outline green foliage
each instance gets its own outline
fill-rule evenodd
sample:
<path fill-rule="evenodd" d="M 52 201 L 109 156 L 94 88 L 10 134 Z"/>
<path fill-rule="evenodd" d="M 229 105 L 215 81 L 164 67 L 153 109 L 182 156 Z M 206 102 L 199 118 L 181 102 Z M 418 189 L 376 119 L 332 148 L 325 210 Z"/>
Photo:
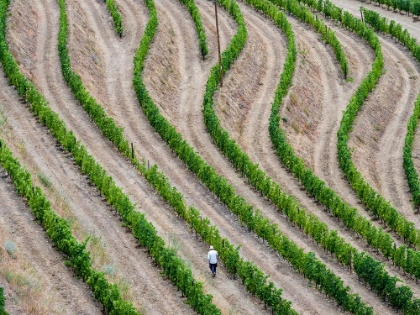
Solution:
<path fill-rule="evenodd" d="M 414 0 L 413 2 L 412 0 L 411 7 L 411 11 L 413 14 L 414 15 L 419 16 L 420 14 L 420 0 Z"/>
<path fill-rule="evenodd" d="M 412 199 L 415 207 L 420 207 L 420 187 L 419 178 L 412 159 L 412 147 L 416 130 L 420 116 L 420 93 L 415 103 L 413 113 L 408 122 L 404 148 L 403 149 L 403 166 L 411 193 L 413 197 Z M 363 13 L 366 21 L 368 23 L 377 30 L 387 33 L 397 39 L 408 48 L 416 59 L 420 62 L 420 46 L 416 44 L 416 40 L 409 35 L 407 30 L 403 30 L 400 24 L 396 24 L 395 21 L 388 22 L 386 18 L 382 18 L 375 12 L 362 8 Z M 405 248 L 396 250 L 394 260 L 397 266 L 402 267 L 407 272 L 414 275 L 417 280 L 420 276 L 418 270 L 420 267 L 420 252 L 409 249 Z M 393 221 L 397 221 L 400 226 L 400 230 L 404 233 L 405 237 L 409 243 L 418 245 L 417 239 L 418 231 L 414 228 L 413 224 L 393 213 L 391 208 L 386 215 L 390 217 Z M 378 202 L 379 207 L 384 206 Z"/>
<path fill-rule="evenodd" d="M 95 271 L 91 269 L 91 263 L 89 254 L 85 249 L 85 244 L 79 244 L 71 234 L 70 228 L 67 221 L 57 216 L 52 209 L 50 204 L 39 187 L 34 187 L 30 175 L 25 169 L 21 167 L 17 159 L 13 158 L 12 154 L 6 146 L 6 144 L 0 140 L 0 162 L 4 169 L 6 169 L 13 181 L 19 195 L 26 199 L 32 212 L 43 226 L 48 236 L 51 240 L 63 254 L 69 258 L 70 265 L 74 268 L 76 275 L 88 281 Z M 52 134 L 60 138 L 68 141 L 69 136 L 62 122 L 55 113 L 50 111 L 44 98 L 36 89 L 19 71 L 17 64 L 8 50 L 5 37 L 6 29 L 6 14 L 8 3 L 6 0 L 0 0 L 0 58 L 3 65 L 3 70 L 9 79 L 9 83 L 15 86 L 18 92 L 25 100 L 31 104 L 31 110 L 35 112 L 44 123 L 48 123 L 55 127 L 52 131 Z M 107 292 L 99 290 L 97 286 L 93 283 L 90 287 L 95 296 L 100 302 L 104 304 L 105 300 L 116 302 L 122 301 L 118 291 L 113 296 L 109 296 Z M 130 303 L 125 306 L 126 314 L 138 314 Z M 105 288 L 111 286 L 106 280 L 102 273 L 97 276 L 102 280 Z M 108 310 L 112 312 L 113 305 Z"/>
<path fill-rule="evenodd" d="M 114 28 L 117 34 L 121 37 L 122 37 L 124 29 L 123 28 L 122 21 L 122 17 L 120 13 L 119 12 L 118 7 L 114 0 L 105 0 L 107 8 L 109 11 L 112 17 L 114 25 Z"/>
<path fill-rule="evenodd" d="M 405 11 L 408 15 L 411 11 L 412 14 L 414 11 L 414 5 L 420 1 L 416 0 L 371 0 L 379 4 L 385 4 L 388 8 L 389 9 L 390 7 L 395 10 L 399 10 L 400 12 Z"/>
<path fill-rule="evenodd" d="M 405 11 L 408 15 L 410 12 L 414 15 L 420 15 L 420 1 L 418 0 L 371 0 L 379 4 L 386 4 L 389 10 L 391 6 L 394 10 Z"/>
<path fill-rule="evenodd" d="M 159 172 L 155 165 L 149 169 L 144 171 L 146 177 L 149 182 L 161 195 L 164 199 L 168 201 L 178 214 L 185 219 L 190 226 L 202 237 L 205 242 L 212 244 L 218 252 L 226 267 L 233 275 L 237 274 L 242 280 L 248 290 L 266 303 L 273 310 L 275 314 L 297 314 L 290 306 L 290 302 L 281 299 L 281 294 L 282 290 L 275 288 L 273 283 L 266 281 L 268 277 L 255 265 L 246 261 L 239 256 L 239 248 L 236 248 L 225 239 L 221 237 L 217 227 L 211 225 L 208 219 L 201 216 L 198 210 L 193 207 L 187 208 L 183 195 L 170 185 L 169 181 L 163 174 Z"/>
<path fill-rule="evenodd" d="M 5 309 L 5 302 L 6 300 L 4 295 L 4 291 L 3 287 L 0 287 L 0 315 L 8 315 L 8 314 Z"/>
<path fill-rule="evenodd" d="M 186 7 L 188 10 L 195 24 L 199 40 L 199 49 L 203 59 L 207 56 L 208 52 L 208 47 L 207 45 L 205 32 L 204 28 L 202 24 L 201 17 L 198 9 L 194 1 L 195 0 L 180 0 Z"/>
<path fill-rule="evenodd" d="M 389 204 L 383 201 L 364 180 L 361 175 L 354 166 L 351 159 L 351 153 L 347 145 L 348 136 L 357 113 L 368 94 L 374 87 L 382 72 L 383 66 L 383 61 L 381 49 L 379 42 L 376 36 L 371 30 L 366 28 L 363 23 L 357 21 L 352 21 L 352 17 L 344 14 L 339 20 L 343 23 L 343 26 L 348 27 L 366 39 L 375 52 L 376 57 L 371 70 L 352 98 L 343 116 L 338 133 L 338 151 L 340 167 L 342 168 L 352 186 L 356 191 L 360 199 L 366 204 L 373 214 L 379 216 L 391 226 L 394 220 L 396 230 L 401 232 L 404 238 L 413 242 L 415 238 L 412 232 L 414 229 L 412 225 L 400 216 L 396 216 L 397 210 L 384 212 L 392 207 Z M 355 271 L 358 272 L 359 276 L 371 286 L 381 296 L 385 298 L 391 295 L 396 297 L 388 301 L 396 308 L 402 310 L 406 313 L 410 312 L 411 296 L 407 299 L 411 289 L 405 286 L 397 288 L 396 284 L 397 280 L 392 278 L 384 271 L 381 263 L 375 261 L 367 255 L 355 253 Z M 377 247 L 383 246 L 382 250 L 384 254 L 391 255 L 392 251 L 389 241 L 392 239 L 381 230 L 377 233 L 371 229 L 364 229 L 368 232 L 364 236 L 367 241 Z M 386 30 L 383 18 L 376 14 L 365 14 L 365 19 L 371 20 L 373 25 L 378 29 Z M 394 252 L 394 256 L 397 253 L 402 253 L 401 264 L 405 262 L 403 258 L 406 252 L 404 246 Z M 361 264 L 361 268 L 356 268 L 356 265 L 359 260 L 364 262 L 368 261 L 370 264 Z M 367 268 L 373 264 L 377 267 L 371 269 Z M 360 220 L 357 226 L 364 226 Z M 402 37 L 407 39 L 407 32 Z M 393 257 L 396 262 L 400 260 Z M 389 215 L 389 219 L 385 214 L 385 213 Z M 353 218 L 350 222 L 354 222 Z"/>

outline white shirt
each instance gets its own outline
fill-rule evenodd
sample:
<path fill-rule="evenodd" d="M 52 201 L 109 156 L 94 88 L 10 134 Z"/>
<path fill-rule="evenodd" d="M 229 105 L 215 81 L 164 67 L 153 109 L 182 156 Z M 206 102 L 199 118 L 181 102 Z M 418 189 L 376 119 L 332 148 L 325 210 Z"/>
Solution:
<path fill-rule="evenodd" d="M 208 260 L 210 264 L 215 264 L 217 263 L 218 253 L 216 250 L 210 250 L 208 253 Z"/>

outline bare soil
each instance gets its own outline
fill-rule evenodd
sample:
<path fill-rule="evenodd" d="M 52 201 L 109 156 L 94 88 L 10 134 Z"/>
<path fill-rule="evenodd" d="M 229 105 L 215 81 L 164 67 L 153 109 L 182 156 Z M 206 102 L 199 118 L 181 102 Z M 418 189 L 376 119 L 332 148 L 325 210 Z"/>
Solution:
<path fill-rule="evenodd" d="M 342 314 L 334 301 L 328 300 L 259 239 L 239 223 L 237 219 L 184 165 L 153 130 L 141 110 L 132 87 L 133 59 L 148 18 L 148 12 L 142 1 L 119 0 L 118 4 L 123 15 L 125 31 L 123 38 L 116 37 L 104 2 L 92 0 L 67 0 L 67 7 L 70 24 L 70 54 L 73 69 L 79 74 L 89 91 L 124 130 L 125 136 L 134 144 L 136 155 L 159 167 L 174 186 L 185 195 L 187 203 L 196 207 L 235 245 L 241 245 L 240 255 L 259 266 L 283 292 L 283 297 L 292 301 L 293 308 L 302 314 Z M 8 21 L 8 43 L 23 72 L 41 91 L 55 110 L 95 158 L 124 190 L 166 241 L 185 261 L 224 314 L 269 314 L 260 301 L 248 294 L 239 280 L 233 280 L 221 263 L 216 278 L 210 277 L 206 259 L 208 244 L 203 243 L 103 136 L 74 98 L 63 79 L 57 52 L 58 6 L 54 0 L 33 2 L 12 1 Z M 194 314 L 173 285 L 161 276 L 153 261 L 121 224 L 118 217 L 77 168 L 70 157 L 58 147 L 46 128 L 40 125 L 3 78 L 0 82 L 0 104 L 7 122 L 1 135 L 33 176 L 38 185 L 43 186 L 57 212 L 72 221 L 73 232 L 80 241 L 90 234 L 95 241 L 90 244 L 95 267 L 106 272 L 110 280 L 119 284 L 130 301 L 144 314 Z M 311 240 L 290 224 L 279 211 L 246 183 L 214 145 L 203 123 L 202 102 L 206 82 L 210 69 L 217 61 L 217 44 L 213 2 L 197 0 L 208 40 L 211 54 L 203 61 L 199 52 L 197 34 L 187 10 L 178 1 L 160 0 L 156 2 L 159 26 L 145 65 L 144 79 L 151 96 L 165 116 L 204 159 L 226 178 L 235 190 L 273 222 L 290 238 L 307 251 L 312 251 L 378 314 L 397 314 L 393 310 Z M 298 59 L 292 88 L 284 100 L 280 114 L 288 120 L 281 124 L 297 155 L 348 202 L 369 218 L 341 173 L 336 158 L 336 134 L 342 114 L 351 96 L 368 71 L 373 60 L 372 50 L 360 38 L 330 23 L 342 43 L 350 63 L 350 81 L 345 81 L 332 51 L 311 28 L 290 17 L 298 47 Z M 268 132 L 268 120 L 274 93 L 280 77 L 286 52 L 286 43 L 283 33 L 268 19 L 240 1 L 249 36 L 244 50 L 224 79 L 224 86 L 215 95 L 216 110 L 223 126 L 249 156 L 310 212 L 318 216 L 357 249 L 368 251 L 377 258 L 382 258 L 367 248 L 366 244 L 309 198 L 296 181 L 284 168 L 273 151 Z M 355 163 L 369 182 L 411 220 L 419 224 L 410 207 L 410 198 L 401 165 L 402 149 L 407 121 L 420 88 L 419 67 L 404 48 L 381 36 L 387 70 L 358 117 L 351 139 Z M 17 244 L 19 265 L 26 266 L 22 252 L 28 252 L 35 279 L 45 288 L 37 300 L 46 300 L 54 293 L 50 308 L 68 314 L 94 314 L 102 312 L 83 283 L 75 279 L 58 252 L 50 246 L 40 227 L 32 221 L 29 210 L 14 192 L 8 180 L 1 178 L 0 183 L 1 239 L 9 239 Z M 219 10 L 221 50 L 226 48 L 238 27 L 226 12 Z M 0 281 L 6 288 L 8 310 L 14 314 L 33 314 L 12 301 L 18 294 L 0 271 Z M 420 297 L 420 289 L 412 280 L 387 262 L 387 269 L 411 286 L 416 297 Z M 403 22 L 413 35 L 418 26 L 406 17 L 377 8 Z M 357 13 L 359 1 L 337 1 L 341 5 Z M 11 259 L 3 247 L 1 264 Z"/>

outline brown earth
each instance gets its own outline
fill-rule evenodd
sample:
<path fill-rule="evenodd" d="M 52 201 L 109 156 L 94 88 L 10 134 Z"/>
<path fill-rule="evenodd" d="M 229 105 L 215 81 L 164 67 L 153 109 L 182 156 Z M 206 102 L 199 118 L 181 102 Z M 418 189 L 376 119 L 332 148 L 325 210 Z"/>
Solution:
<path fill-rule="evenodd" d="M 134 55 L 147 22 L 147 10 L 141 1 L 118 0 L 126 30 L 122 40 L 114 34 L 111 19 L 103 1 L 68 0 L 67 4 L 70 27 L 70 53 L 73 69 L 80 74 L 86 87 L 124 130 L 126 137 L 134 144 L 137 156 L 157 165 L 186 198 L 187 203 L 196 206 L 234 245 L 241 245 L 241 255 L 259 266 L 283 292 L 283 297 L 292 301 L 293 308 L 302 314 L 341 314 L 342 310 L 312 287 L 275 253 L 239 223 L 237 219 L 180 161 L 154 131 L 140 109 L 131 84 Z M 233 280 L 221 263 L 216 279 L 210 278 L 206 261 L 207 244 L 202 242 L 102 135 L 73 97 L 63 79 L 57 53 L 58 7 L 54 0 L 43 0 L 35 3 L 12 1 L 8 23 L 8 41 L 11 50 L 24 72 L 46 97 L 52 107 L 99 162 L 145 214 L 168 244 L 173 247 L 192 269 L 196 278 L 203 282 L 204 291 L 213 295 L 213 301 L 226 314 L 268 314 L 261 302 L 248 294 L 239 280 Z M 158 269 L 121 224 L 116 215 L 92 187 L 67 155 L 61 151 L 46 129 L 39 125 L 3 78 L 0 99 L 8 131 L 1 134 L 16 155 L 32 174 L 38 185 L 43 185 L 57 212 L 71 220 L 74 233 L 82 241 L 86 235 L 92 235 L 97 244 L 91 244 L 96 268 L 106 271 L 111 281 L 118 283 L 137 309 L 148 314 L 189 314 L 193 312 L 170 282 L 160 276 Z M 307 251 L 312 251 L 377 313 L 392 314 L 397 313 L 373 293 L 300 231 L 295 228 L 264 198 L 257 193 L 236 173 L 214 145 L 204 125 L 201 110 L 205 85 L 210 69 L 218 60 L 213 4 L 205 0 L 196 0 L 209 41 L 210 55 L 203 61 L 199 53 L 197 34 L 187 11 L 178 1 L 160 0 L 156 2 L 159 24 L 145 67 L 144 78 L 150 94 L 165 116 L 204 159 L 226 178 L 238 194 L 243 196 L 281 229 L 290 238 Z M 373 52 L 360 38 L 333 25 L 349 59 L 351 83 L 344 80 L 332 51 L 309 26 L 289 18 L 296 36 L 299 55 L 292 88 L 283 103 L 281 114 L 288 121 L 282 125 L 295 150 L 315 172 L 363 214 L 369 216 L 359 203 L 343 177 L 336 160 L 336 134 L 342 114 L 352 94 L 367 72 L 373 59 Z M 286 48 L 284 35 L 269 20 L 240 2 L 250 36 L 244 50 L 224 79 L 224 86 L 215 95 L 216 109 L 223 126 L 250 156 L 256 162 L 289 193 L 294 195 L 307 211 L 315 214 L 359 250 L 370 251 L 366 244 L 309 198 L 294 179 L 283 167 L 272 149 L 268 133 L 268 120 L 272 99 L 282 70 Z M 351 140 L 356 165 L 377 189 L 413 220 L 408 191 L 400 164 L 406 125 L 420 82 L 409 76 L 418 76 L 419 66 L 404 49 L 385 37 L 381 37 L 387 70 L 357 120 Z M 7 221 L 1 223 L 0 232 L 16 244 L 20 252 L 27 248 L 40 283 L 57 294 L 52 306 L 68 314 L 101 312 L 82 282 L 74 279 L 58 253 L 50 247 L 41 229 L 29 219 L 27 223 L 20 223 L 19 234 L 9 232 Z M 25 217 L 30 217 L 29 210 L 13 193 L 10 183 L 0 184 L 1 203 L 0 208 L 14 221 L 25 208 Z M 237 27 L 226 11 L 218 10 L 222 50 L 226 48 Z M 387 269 L 411 286 L 416 296 L 420 298 L 420 290 L 414 282 L 387 262 Z M 0 272 L 0 281 L 6 284 L 7 304 L 12 314 L 20 306 L 10 300 L 16 293 Z M 38 251 L 33 253 L 23 240 L 36 230 L 40 239 L 32 239 Z M 412 27 L 418 27 L 397 13 L 396 17 Z M 49 179 L 50 189 L 44 186 Z"/>

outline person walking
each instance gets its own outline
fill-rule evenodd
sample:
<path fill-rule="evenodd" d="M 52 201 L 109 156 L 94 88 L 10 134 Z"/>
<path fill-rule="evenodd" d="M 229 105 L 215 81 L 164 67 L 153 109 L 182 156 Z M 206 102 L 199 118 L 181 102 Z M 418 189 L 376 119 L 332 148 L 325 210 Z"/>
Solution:
<path fill-rule="evenodd" d="M 218 252 L 215 250 L 214 250 L 213 246 L 210 246 L 210 251 L 209 249 L 208 256 L 209 266 L 214 278 L 216 275 L 216 270 L 217 266 Z"/>

